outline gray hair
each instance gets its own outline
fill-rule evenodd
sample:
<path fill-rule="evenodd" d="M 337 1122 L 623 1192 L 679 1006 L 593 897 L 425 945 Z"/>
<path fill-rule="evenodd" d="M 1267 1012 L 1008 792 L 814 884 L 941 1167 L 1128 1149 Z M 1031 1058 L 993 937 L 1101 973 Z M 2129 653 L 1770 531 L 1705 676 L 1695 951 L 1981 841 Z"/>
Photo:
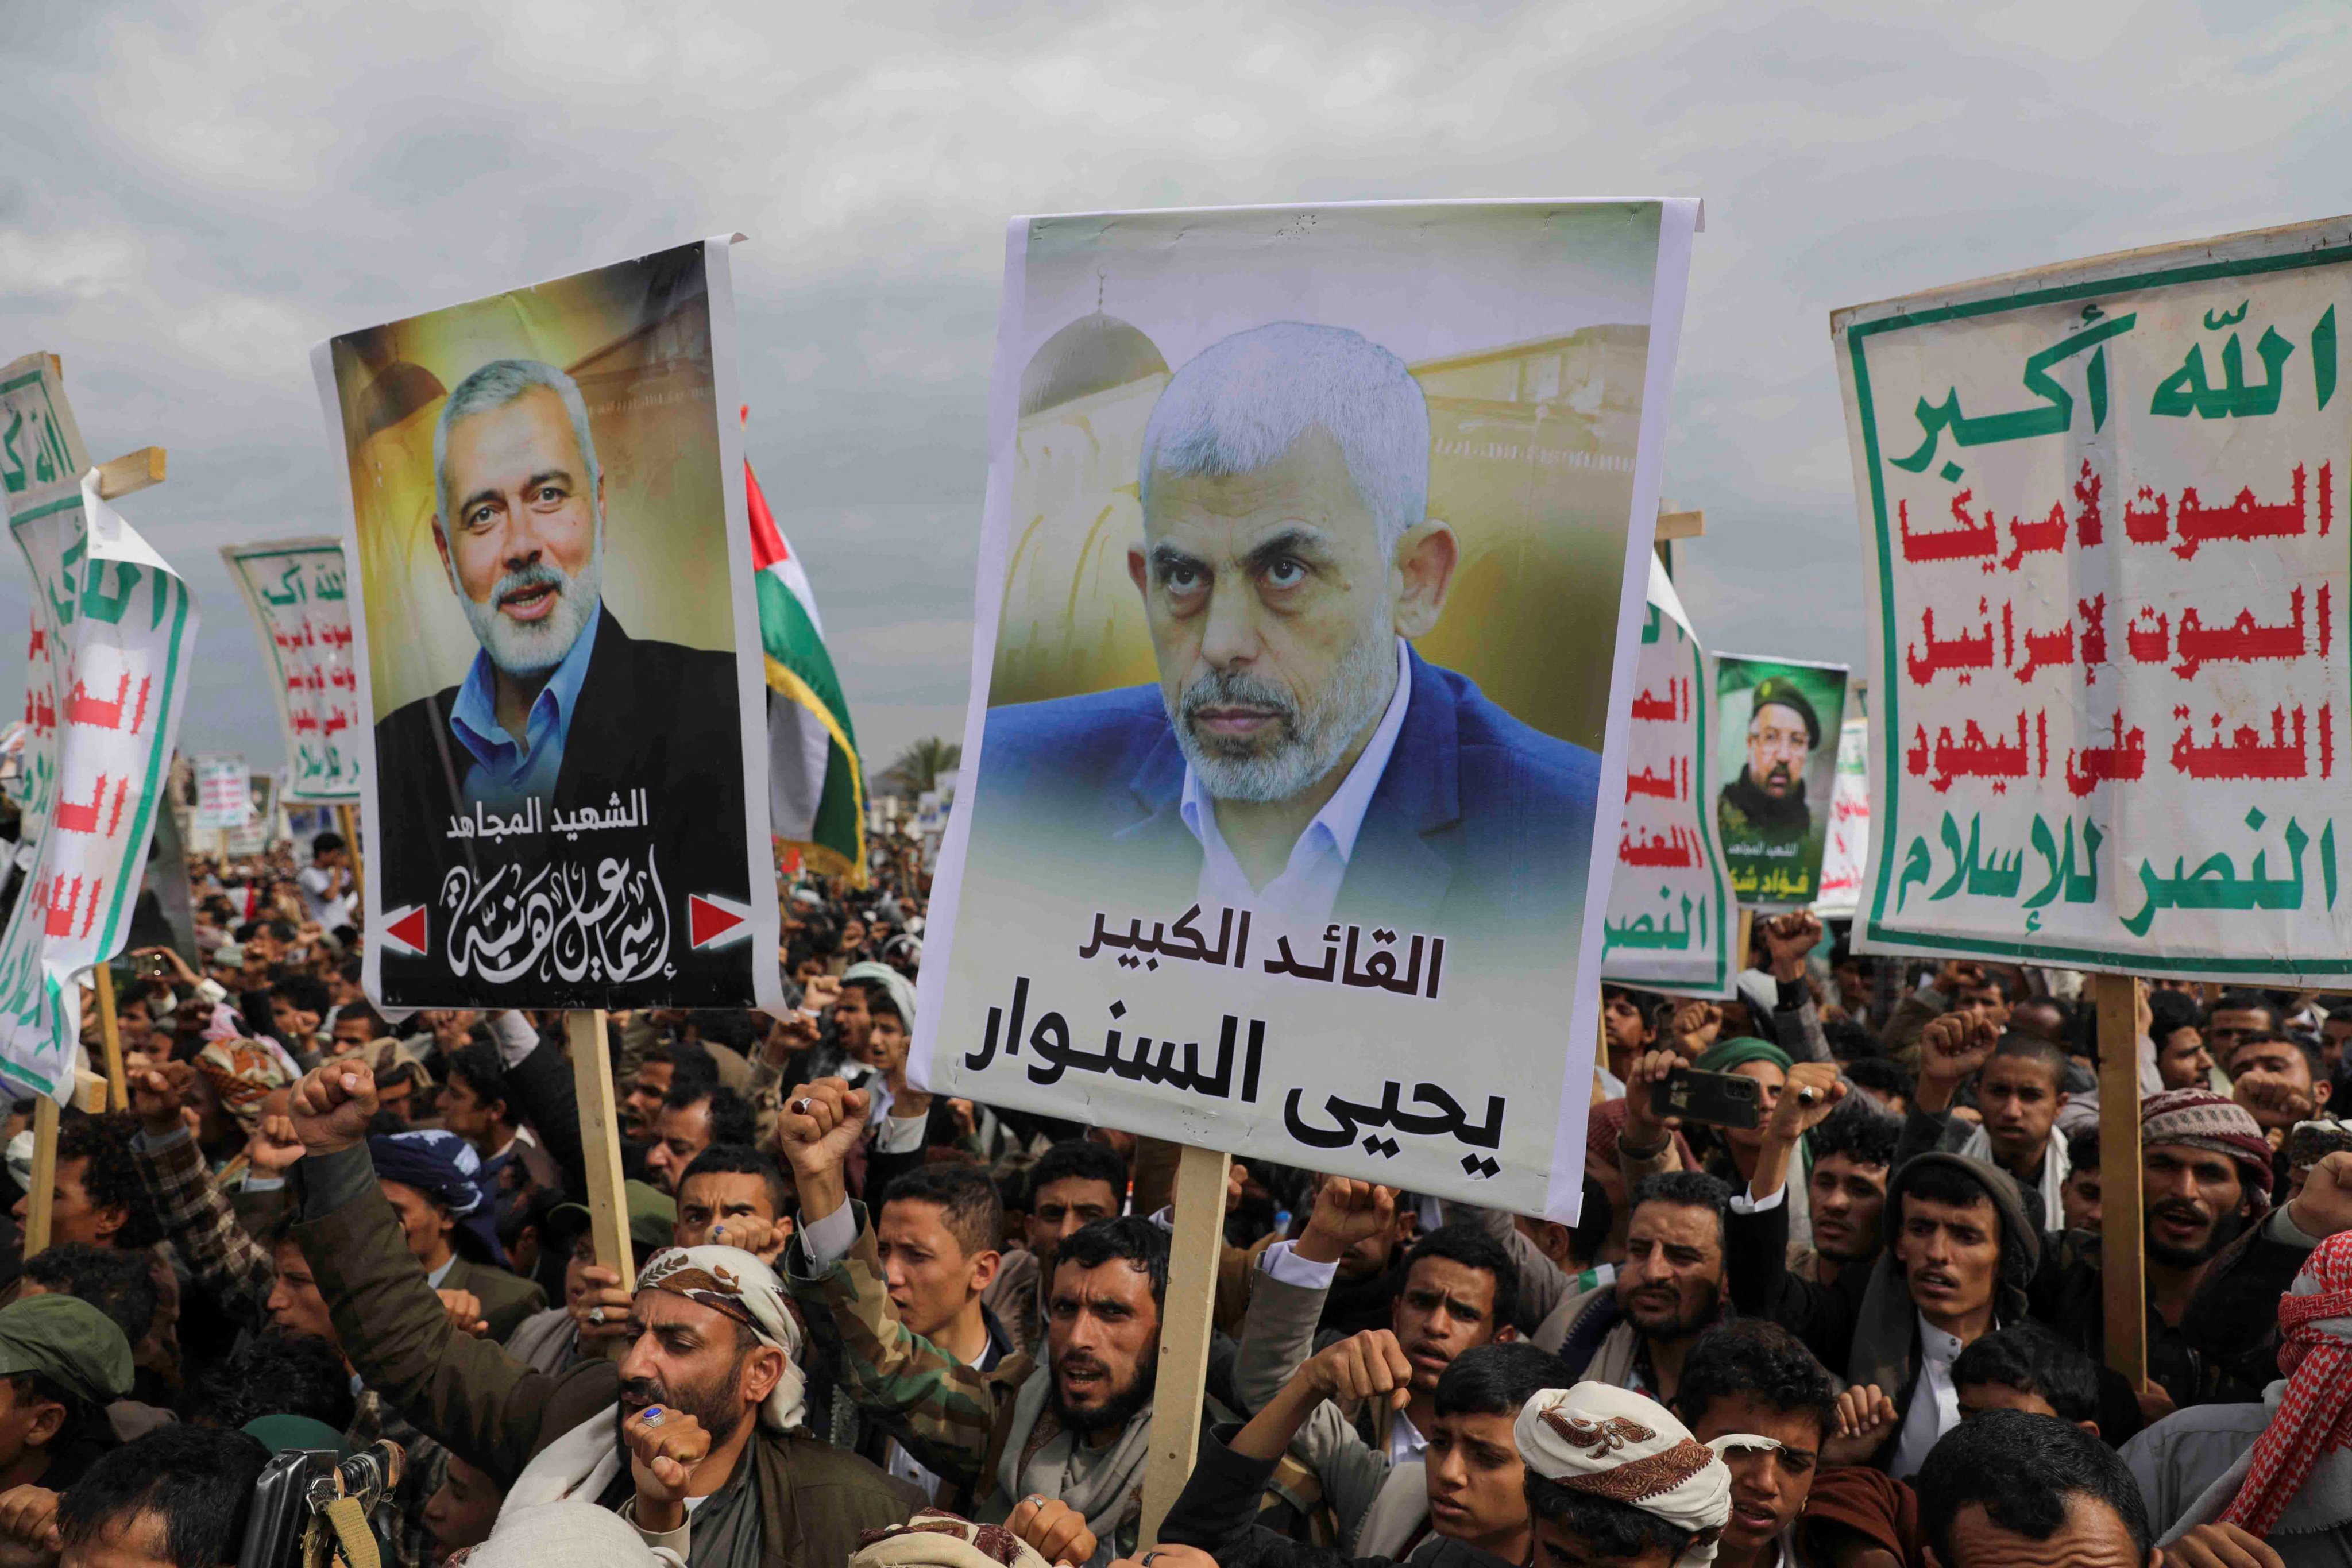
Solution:
<path fill-rule="evenodd" d="M 555 393 L 567 412 L 586 468 L 585 483 L 590 500 L 601 525 L 601 505 L 596 499 L 601 472 L 583 395 L 575 381 L 564 372 L 546 363 L 520 359 L 501 359 L 485 363 L 467 375 L 448 395 L 436 425 L 433 453 L 436 492 L 436 513 L 445 528 L 450 526 L 446 451 L 449 432 L 459 420 L 508 405 L 532 390 L 542 388 Z"/>
<path fill-rule="evenodd" d="M 1431 431 L 1425 396 L 1399 357 L 1349 329 L 1283 321 L 1229 336 L 1201 353 L 1174 374 L 1160 395 L 1147 424 L 1139 464 L 1140 500 L 1148 511 L 1155 475 L 1224 477 L 1253 472 L 1277 461 L 1310 429 L 1321 427 L 1338 445 L 1353 485 L 1373 516 L 1383 552 L 1391 557 L 1403 534 L 1426 518 Z"/>

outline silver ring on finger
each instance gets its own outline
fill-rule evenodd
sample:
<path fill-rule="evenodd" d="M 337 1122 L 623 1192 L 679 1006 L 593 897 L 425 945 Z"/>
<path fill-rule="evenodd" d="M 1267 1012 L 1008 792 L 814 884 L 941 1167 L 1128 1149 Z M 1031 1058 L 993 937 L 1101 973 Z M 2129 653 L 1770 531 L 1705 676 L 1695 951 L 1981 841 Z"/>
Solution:
<path fill-rule="evenodd" d="M 605 1320 L 604 1309 L 600 1305 L 592 1307 L 587 1316 L 590 1323 L 594 1326 L 604 1326 Z"/>
<path fill-rule="evenodd" d="M 667 1413 L 659 1408 L 654 1408 L 645 1413 L 639 1420 L 642 1426 L 649 1427 L 662 1424 L 666 1419 Z"/>
<path fill-rule="evenodd" d="M 795 1114 L 805 1115 L 810 1113 L 812 1107 L 812 1101 L 804 1097 L 793 1101 L 791 1108 Z"/>

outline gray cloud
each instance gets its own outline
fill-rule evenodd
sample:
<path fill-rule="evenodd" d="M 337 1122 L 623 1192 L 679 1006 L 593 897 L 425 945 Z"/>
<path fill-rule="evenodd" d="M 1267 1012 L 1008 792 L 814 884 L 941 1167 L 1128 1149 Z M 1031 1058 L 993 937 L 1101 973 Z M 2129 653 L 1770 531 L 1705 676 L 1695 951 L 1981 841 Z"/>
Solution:
<path fill-rule="evenodd" d="M 1832 307 L 2066 257 L 2322 216 L 2340 206 L 2341 93 L 2352 28 L 2339 7 L 2104 1 L 1927 9 L 1853 4 L 1136 4 L 793 8 L 721 3 L 226 6 L 129 2 L 110 6 L 24 5 L 0 44 L 10 90 L 0 184 L 0 353 L 60 352 L 86 432 L 101 455 L 155 441 L 172 447 L 173 479 L 125 509 L 193 580 L 207 613 L 185 743 L 278 756 L 257 643 L 214 552 L 222 542 L 332 531 L 341 507 L 302 355 L 315 337 L 716 232 L 746 231 L 736 262 L 753 463 L 814 579 L 862 736 L 877 764 L 918 734 L 959 731 L 982 478 L 985 388 L 1004 218 L 1013 212 L 1347 197 L 1694 194 L 1706 196 L 1669 439 L 1665 491 L 1709 512 L 1710 537 L 1683 552 L 1683 585 L 1702 633 L 1721 647 L 1858 660 L 1863 630 L 1853 498 L 1825 321 Z M 22 616 L 21 577 L 0 582 L 0 616 Z"/>

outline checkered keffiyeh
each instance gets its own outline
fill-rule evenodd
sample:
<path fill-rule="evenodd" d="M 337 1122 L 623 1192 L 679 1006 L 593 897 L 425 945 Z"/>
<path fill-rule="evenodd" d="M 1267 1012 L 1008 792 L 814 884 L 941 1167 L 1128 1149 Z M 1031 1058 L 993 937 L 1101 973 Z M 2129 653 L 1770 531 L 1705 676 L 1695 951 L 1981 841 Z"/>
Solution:
<path fill-rule="evenodd" d="M 2340 1232 L 2320 1242 L 2279 1304 L 2278 1321 L 2281 1332 L 2280 1366 L 2289 1378 L 2279 1409 L 2252 1447 L 2247 1478 L 2219 1520 L 2265 1538 L 2321 1457 L 2352 1447 L 2352 1232 Z"/>
<path fill-rule="evenodd" d="M 2142 1100 L 2141 1142 L 2143 1148 L 2158 1145 L 2184 1145 L 2222 1154 L 2238 1162 L 2244 1173 L 2246 1185 L 2254 1194 L 2256 1212 L 2268 1204 L 2272 1182 L 2272 1148 L 2250 1112 L 2228 1099 L 2203 1089 L 2181 1089 L 2153 1095 Z"/>

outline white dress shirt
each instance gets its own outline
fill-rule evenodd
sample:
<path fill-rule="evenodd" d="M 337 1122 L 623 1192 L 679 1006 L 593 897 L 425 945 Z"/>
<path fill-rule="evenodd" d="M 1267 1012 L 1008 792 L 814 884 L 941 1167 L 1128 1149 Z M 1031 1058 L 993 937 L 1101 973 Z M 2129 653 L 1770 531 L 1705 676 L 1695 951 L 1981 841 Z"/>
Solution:
<path fill-rule="evenodd" d="M 1922 1317 L 1917 1320 L 1921 1361 L 1909 1409 L 1906 1414 L 1890 1474 L 1906 1482 L 1917 1473 L 1928 1453 L 1941 1436 L 1958 1424 L 1959 1415 L 1950 1368 L 1964 1346 L 1957 1337 L 1931 1326 Z"/>
<path fill-rule="evenodd" d="M 1344 780 L 1297 839 L 1284 869 L 1263 888 L 1254 888 L 1219 830 L 1213 800 L 1188 762 L 1179 806 L 1184 825 L 1202 847 L 1203 859 L 1196 896 L 1203 910 L 1229 908 L 1252 910 L 1277 931 L 1318 935 L 1328 921 L 1367 810 L 1391 754 L 1410 701 L 1411 667 L 1405 641 L 1397 638 L 1398 674 L 1395 689 L 1378 726 Z"/>

